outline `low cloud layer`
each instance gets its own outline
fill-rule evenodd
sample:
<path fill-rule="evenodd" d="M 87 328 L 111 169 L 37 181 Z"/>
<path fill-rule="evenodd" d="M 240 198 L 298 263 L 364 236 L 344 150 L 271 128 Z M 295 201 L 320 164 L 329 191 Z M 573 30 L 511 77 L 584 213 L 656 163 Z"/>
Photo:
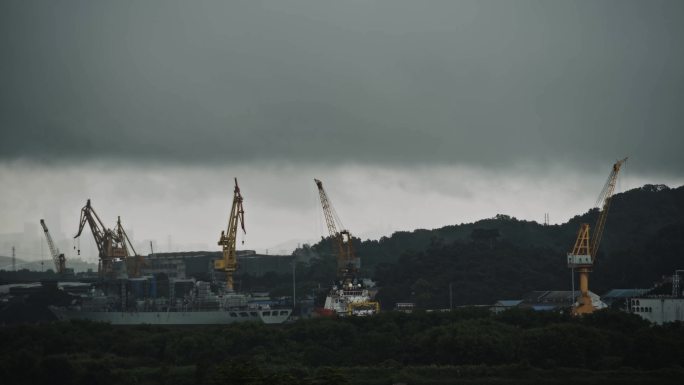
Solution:
<path fill-rule="evenodd" d="M 536 1 L 479 0 L 427 2 L 389 0 L 332 2 L 310 1 L 22 1 L 0 1 L 0 254 L 10 254 L 6 233 L 28 234 L 28 244 L 19 246 L 27 259 L 39 259 L 42 236 L 37 230 L 38 220 L 43 217 L 71 252 L 70 238 L 76 231 L 79 211 L 88 197 L 110 227 L 120 214 L 140 250 L 147 252 L 151 240 L 158 250 L 218 249 L 216 241 L 227 220 L 234 176 L 238 177 L 244 192 L 248 234 L 243 247 L 278 252 L 326 234 L 312 178 L 322 178 L 346 226 L 361 238 L 376 238 L 400 230 L 432 228 L 504 214 L 539 221 L 547 211 L 555 223 L 590 209 L 615 159 L 631 156 L 620 179 L 620 190 L 651 183 L 683 184 L 684 180 L 684 70 L 684 2 L 676 0 Z M 94 247 L 86 234 L 83 254 L 94 256 Z"/>
<path fill-rule="evenodd" d="M 469 1 L 424 3 L 395 1 L 311 2 L 307 1 L 225 2 L 49 2 L 3 1 L 0 5 L 0 107 L 0 161 L 28 160 L 46 164 L 78 163 L 96 160 L 211 165 L 262 162 L 313 164 L 361 163 L 390 167 L 456 165 L 501 169 L 527 163 L 561 163 L 576 171 L 630 155 L 636 172 L 681 175 L 684 170 L 684 129 L 684 71 L 684 2 L 655 1 Z"/>

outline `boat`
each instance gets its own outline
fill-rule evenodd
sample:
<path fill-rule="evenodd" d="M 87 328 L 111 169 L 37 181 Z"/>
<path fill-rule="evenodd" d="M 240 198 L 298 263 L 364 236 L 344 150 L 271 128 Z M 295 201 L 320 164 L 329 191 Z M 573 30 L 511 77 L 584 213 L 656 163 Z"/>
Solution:
<path fill-rule="evenodd" d="M 370 316 L 379 313 L 379 303 L 373 300 L 370 292 L 362 280 L 348 280 L 338 282 L 332 286 L 330 291 L 326 298 L 324 306 L 318 313 L 319 315 L 328 316 L 334 315 L 342 317 L 349 316 Z"/>
<path fill-rule="evenodd" d="M 59 320 L 69 320 L 80 319 L 111 323 L 113 325 L 134 325 L 143 324 L 166 325 L 213 325 L 252 321 L 267 324 L 282 324 L 291 316 L 292 309 L 226 309 L 205 311 L 86 311 L 76 308 L 52 307 L 51 309 Z"/>
<path fill-rule="evenodd" d="M 51 306 L 50 310 L 60 320 L 89 320 L 110 323 L 114 325 L 131 325 L 144 324 L 167 325 L 204 325 L 229 324 L 237 322 L 257 322 L 267 324 L 280 324 L 286 322 L 292 314 L 292 308 L 266 297 L 237 293 L 228 293 L 214 294 L 211 290 L 208 282 L 188 280 L 186 285 L 179 285 L 172 299 L 156 298 L 147 294 L 152 286 L 143 286 L 144 281 L 129 280 L 119 287 L 118 296 L 107 293 L 101 288 L 93 287 L 88 293 L 79 295 L 69 306 Z M 184 286 L 188 291 L 179 291 Z"/>

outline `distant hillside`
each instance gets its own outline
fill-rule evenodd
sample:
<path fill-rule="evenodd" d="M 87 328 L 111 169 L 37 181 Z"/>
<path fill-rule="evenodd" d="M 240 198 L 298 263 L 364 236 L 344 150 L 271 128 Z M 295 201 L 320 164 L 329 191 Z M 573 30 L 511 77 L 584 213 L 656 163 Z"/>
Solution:
<path fill-rule="evenodd" d="M 545 226 L 536 222 L 520 220 L 504 215 L 471 223 L 443 227 L 438 229 L 396 233 L 378 240 L 355 241 L 356 253 L 362 258 L 363 273 L 374 277 L 382 287 L 380 299 L 389 302 L 412 299 L 429 306 L 445 306 L 448 302 L 448 286 L 452 283 L 455 304 L 488 303 L 500 298 L 516 298 L 528 290 L 565 289 L 570 288 L 570 273 L 565 264 L 566 254 L 573 245 L 580 223 L 587 222 L 593 227 L 598 214 L 598 209 L 593 209 L 560 225 Z M 649 287 L 664 275 L 669 275 L 677 268 L 684 268 L 684 186 L 672 189 L 662 185 L 647 185 L 614 196 L 594 272 L 590 279 L 590 288 L 599 294 L 611 288 Z M 333 258 L 330 239 L 325 239 L 308 249 L 299 252 L 316 253 L 323 261 Z"/>
<path fill-rule="evenodd" d="M 33 271 L 46 271 L 51 269 L 54 270 L 54 266 L 51 259 L 46 259 L 43 266 L 41 266 L 41 261 L 30 261 L 30 262 L 17 258 L 16 261 L 16 266 L 17 270 L 25 269 Z M 86 262 L 80 259 L 67 260 L 67 268 L 73 268 L 75 272 L 84 272 L 90 269 L 97 272 L 97 264 Z M 12 257 L 0 256 L 0 270 L 10 271 L 12 268 Z"/>

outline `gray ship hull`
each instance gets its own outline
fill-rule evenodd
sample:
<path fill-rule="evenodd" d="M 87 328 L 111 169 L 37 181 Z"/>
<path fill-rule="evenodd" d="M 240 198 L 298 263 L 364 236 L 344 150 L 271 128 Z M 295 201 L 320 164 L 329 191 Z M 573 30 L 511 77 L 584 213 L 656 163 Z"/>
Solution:
<path fill-rule="evenodd" d="M 180 311 L 158 312 L 117 312 L 95 311 L 85 311 L 74 309 L 51 307 L 52 312 L 61 320 L 81 319 L 111 323 L 113 325 L 137 325 L 141 324 L 178 325 L 205 325 L 228 324 L 239 322 L 259 322 L 267 324 L 279 324 L 285 322 L 289 317 L 292 311 L 291 309 L 227 310 L 203 311 L 190 311 L 184 312 Z"/>

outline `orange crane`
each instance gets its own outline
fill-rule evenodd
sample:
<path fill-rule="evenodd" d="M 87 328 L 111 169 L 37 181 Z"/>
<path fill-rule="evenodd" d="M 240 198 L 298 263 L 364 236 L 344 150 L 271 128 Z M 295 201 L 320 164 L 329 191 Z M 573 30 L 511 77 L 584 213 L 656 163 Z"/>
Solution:
<path fill-rule="evenodd" d="M 352 281 L 358 272 L 359 259 L 356 257 L 353 246 L 351 233 L 347 230 L 343 229 L 339 231 L 337 229 L 337 223 L 343 228 L 342 224 L 327 195 L 320 180 L 314 179 L 316 186 L 317 186 L 327 226 L 330 236 L 337 243 L 338 251 L 337 265 L 338 271 L 338 278 L 345 283 Z"/>
<path fill-rule="evenodd" d="M 619 171 L 627 160 L 627 157 L 616 162 L 613 166 L 607 181 L 602 190 L 597 201 L 597 206 L 602 203 L 602 207 L 598 217 L 594 228 L 593 237 L 590 237 L 590 226 L 586 223 L 581 224 L 575 244 L 571 252 L 567 254 L 567 259 L 568 267 L 572 269 L 577 269 L 579 275 L 580 293 L 579 304 L 572 309 L 574 315 L 593 313 L 594 309 L 589 293 L 589 275 L 592 271 L 605 227 L 608 212 L 615 187 Z"/>
<path fill-rule="evenodd" d="M 81 234 L 87 222 L 94 237 L 98 252 L 99 261 L 98 270 L 102 277 L 109 276 L 115 273 L 114 268 L 114 262 L 118 260 L 125 261 L 128 273 L 133 276 L 137 276 L 136 272 L 139 268 L 137 261 L 141 261 L 143 257 L 137 256 L 130 241 L 121 224 L 120 216 L 118 219 L 116 231 L 106 228 L 102 221 L 92 207 L 90 199 L 88 199 L 86 204 L 81 210 L 78 233 L 73 238 L 78 238 Z M 126 242 L 129 244 L 134 254 L 136 263 L 133 264 L 128 260 L 130 256 Z"/>
<path fill-rule="evenodd" d="M 365 286 L 362 279 L 357 278 L 360 262 L 356 255 L 353 246 L 351 233 L 345 229 L 332 205 L 320 180 L 314 179 L 318 191 L 330 237 L 336 242 L 338 250 L 337 267 L 338 283 L 333 285 L 326 299 L 323 310 L 324 314 L 335 314 L 339 316 L 368 316 L 379 313 L 380 304 L 372 300 L 370 291 Z M 338 231 L 338 225 L 342 230 Z"/>
<path fill-rule="evenodd" d="M 126 250 L 126 264 L 127 270 L 129 275 L 133 277 L 139 277 L 141 274 L 141 269 L 145 264 L 144 258 L 142 255 L 138 255 L 133 246 L 129 238 L 122 225 L 120 215 L 117 219 L 116 233 L 118 237 L 123 243 L 124 247 Z M 127 250 L 126 245 L 127 243 L 133 253 L 129 255 Z"/>
<path fill-rule="evenodd" d="M 64 274 L 66 271 L 66 259 L 64 254 L 59 252 L 59 249 L 55 245 L 49 232 L 44 220 L 41 218 L 40 223 L 42 227 L 52 256 L 55 267 L 55 272 L 58 274 Z"/>
<path fill-rule="evenodd" d="M 229 292 L 233 291 L 234 282 L 233 275 L 237 268 L 236 245 L 237 229 L 239 224 L 246 235 L 244 220 L 243 198 L 241 194 L 236 177 L 235 182 L 234 195 L 228 225 L 227 231 L 222 231 L 218 244 L 223 247 L 223 259 L 213 261 L 215 270 L 221 271 L 226 273 L 226 288 Z"/>

